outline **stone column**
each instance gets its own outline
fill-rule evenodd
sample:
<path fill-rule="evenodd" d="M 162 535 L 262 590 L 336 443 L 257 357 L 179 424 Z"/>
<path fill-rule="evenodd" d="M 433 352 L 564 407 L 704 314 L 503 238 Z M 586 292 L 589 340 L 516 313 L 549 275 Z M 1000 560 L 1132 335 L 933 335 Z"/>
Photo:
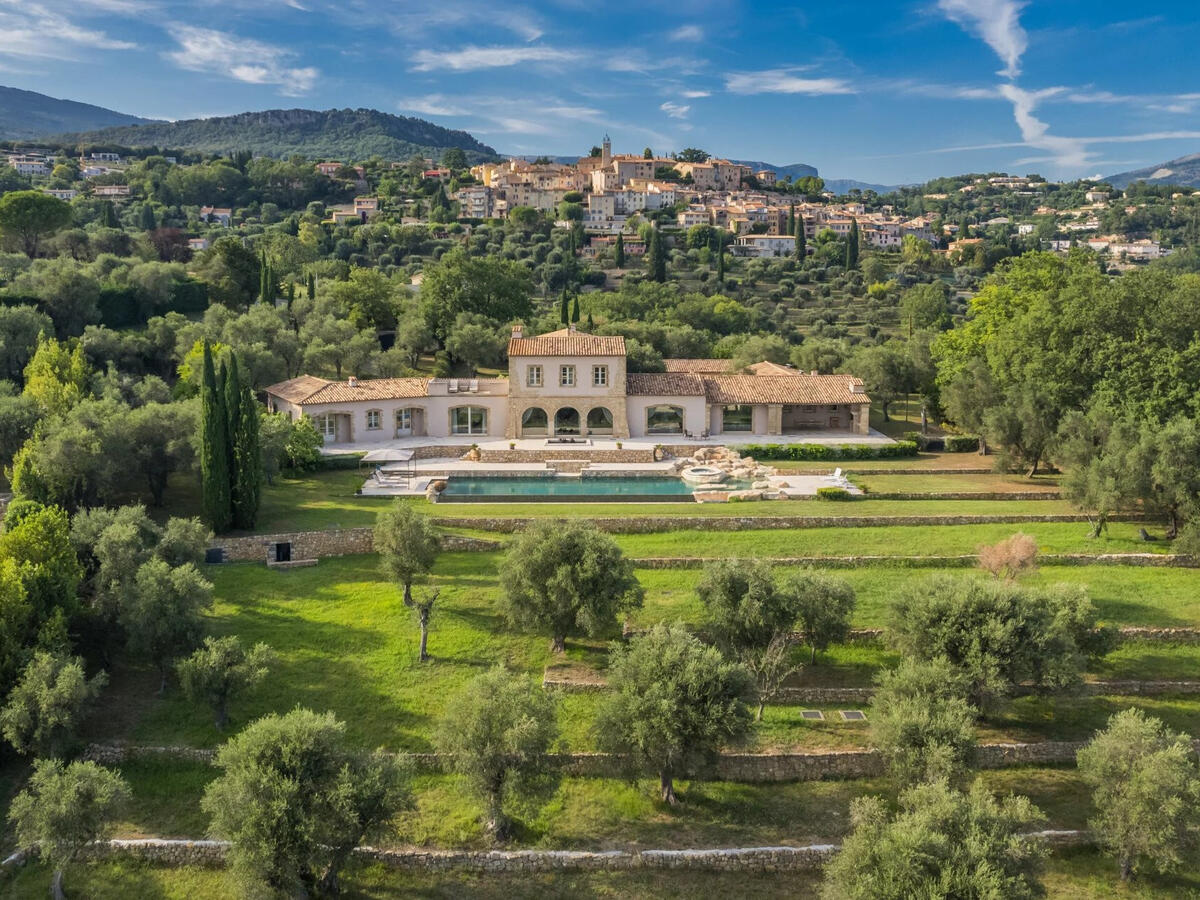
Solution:
<path fill-rule="evenodd" d="M 772 435 L 782 435 L 782 404 L 767 404 L 767 434 Z"/>

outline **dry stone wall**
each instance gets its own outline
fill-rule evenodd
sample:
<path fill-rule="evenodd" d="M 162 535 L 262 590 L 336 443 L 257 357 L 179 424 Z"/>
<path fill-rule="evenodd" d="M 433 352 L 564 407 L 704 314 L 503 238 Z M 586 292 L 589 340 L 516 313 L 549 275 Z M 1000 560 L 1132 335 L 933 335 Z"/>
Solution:
<path fill-rule="evenodd" d="M 308 560 L 373 552 L 373 530 L 368 527 L 215 538 L 209 547 L 223 549 L 225 561 L 249 561 L 274 563 L 277 543 L 290 543 L 292 560 Z M 485 551 L 499 549 L 499 542 L 456 535 L 441 535 L 441 547 L 447 551 Z"/>

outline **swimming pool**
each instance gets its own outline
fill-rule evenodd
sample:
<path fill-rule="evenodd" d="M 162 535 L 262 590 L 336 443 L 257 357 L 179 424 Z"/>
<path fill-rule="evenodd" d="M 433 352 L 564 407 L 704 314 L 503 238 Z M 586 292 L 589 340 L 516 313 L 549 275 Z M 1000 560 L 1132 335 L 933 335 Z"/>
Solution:
<path fill-rule="evenodd" d="M 491 477 L 451 476 L 439 498 L 444 502 L 494 502 L 507 500 L 564 502 L 571 501 L 676 502 L 689 500 L 697 486 L 687 484 L 678 477 L 654 475 L 650 476 L 593 476 L 589 477 L 567 476 L 545 477 L 499 476 Z M 749 486 L 742 482 L 725 482 L 720 489 L 738 490 Z"/>

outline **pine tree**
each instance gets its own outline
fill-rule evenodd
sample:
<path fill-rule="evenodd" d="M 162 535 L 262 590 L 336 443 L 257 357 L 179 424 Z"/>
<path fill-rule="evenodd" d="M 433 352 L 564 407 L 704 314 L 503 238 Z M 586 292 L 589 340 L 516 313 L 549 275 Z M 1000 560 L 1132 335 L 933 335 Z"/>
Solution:
<path fill-rule="evenodd" d="M 569 302 L 567 289 L 564 287 L 561 294 L 560 301 L 560 322 L 565 326 L 569 324 Z"/>
<path fill-rule="evenodd" d="M 236 356 L 231 355 L 229 372 L 225 382 L 226 411 L 231 452 L 230 489 L 233 527 L 249 531 L 253 528 L 258 511 L 261 464 L 259 443 L 257 406 L 248 387 L 242 384 Z"/>
<path fill-rule="evenodd" d="M 579 323 L 581 315 L 579 294 L 575 294 L 571 314 L 571 323 Z"/>
<path fill-rule="evenodd" d="M 625 251 L 623 237 L 622 233 L 618 233 L 615 244 L 614 253 L 614 261 L 617 268 L 623 268 L 625 264 Z"/>
<path fill-rule="evenodd" d="M 858 223 L 856 218 L 852 218 L 852 223 L 847 242 L 845 267 L 848 271 L 857 268 L 859 256 L 859 243 L 860 239 Z"/>
<path fill-rule="evenodd" d="M 802 215 L 797 218 L 795 234 L 795 250 L 796 258 L 800 261 L 804 261 L 806 254 L 806 237 L 804 220 Z"/>
<path fill-rule="evenodd" d="M 228 424 L 223 392 L 215 376 L 211 347 L 205 340 L 203 351 L 201 442 L 201 467 L 204 517 L 208 525 L 217 533 L 228 531 L 232 522 L 232 511 L 230 491 Z"/>

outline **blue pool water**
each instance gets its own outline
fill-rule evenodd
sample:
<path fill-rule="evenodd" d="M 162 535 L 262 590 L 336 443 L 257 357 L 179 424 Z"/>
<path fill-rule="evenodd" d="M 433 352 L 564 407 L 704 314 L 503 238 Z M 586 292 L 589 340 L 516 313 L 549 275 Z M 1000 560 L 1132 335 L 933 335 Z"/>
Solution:
<path fill-rule="evenodd" d="M 676 501 L 689 499 L 696 488 L 673 476 L 621 477 L 529 477 L 511 476 L 489 477 L 451 476 L 441 497 L 444 501 L 457 502 L 518 500 L 525 501 L 605 501 Z M 730 481 L 722 484 L 721 489 L 739 489 L 745 487 L 744 483 Z"/>

